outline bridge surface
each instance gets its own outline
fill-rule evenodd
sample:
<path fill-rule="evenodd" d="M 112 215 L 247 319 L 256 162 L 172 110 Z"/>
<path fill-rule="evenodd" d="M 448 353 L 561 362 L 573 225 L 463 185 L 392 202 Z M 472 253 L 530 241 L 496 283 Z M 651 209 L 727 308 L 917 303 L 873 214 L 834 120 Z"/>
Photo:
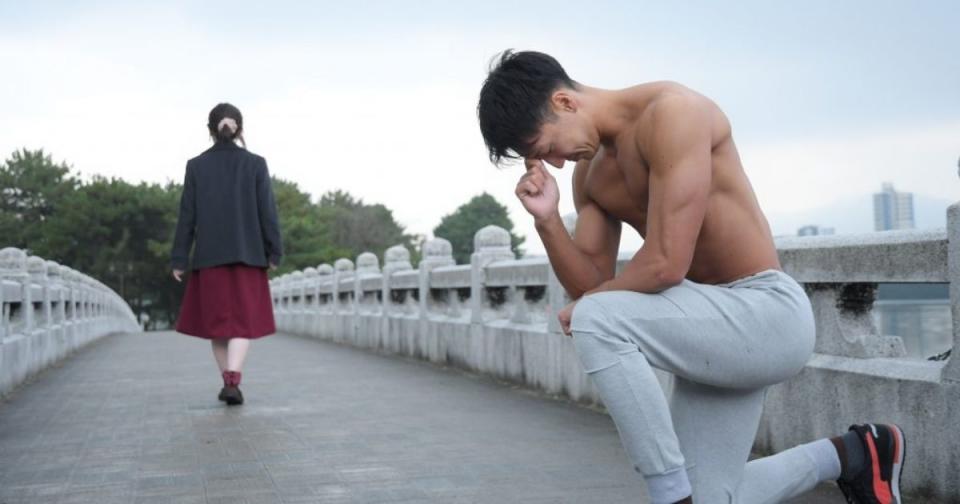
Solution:
<path fill-rule="evenodd" d="M 644 503 L 645 493 L 640 477 L 630 469 L 611 419 L 603 413 L 486 378 L 410 359 L 383 356 L 344 346 L 280 334 L 253 343 L 245 367 L 242 388 L 247 400 L 243 406 L 226 407 L 215 398 L 221 382 L 208 342 L 171 332 L 114 334 L 93 343 L 16 390 L 0 406 L 0 504 L 41 503 L 378 503 Z M 843 502 L 838 491 L 827 484 L 799 502 Z"/>

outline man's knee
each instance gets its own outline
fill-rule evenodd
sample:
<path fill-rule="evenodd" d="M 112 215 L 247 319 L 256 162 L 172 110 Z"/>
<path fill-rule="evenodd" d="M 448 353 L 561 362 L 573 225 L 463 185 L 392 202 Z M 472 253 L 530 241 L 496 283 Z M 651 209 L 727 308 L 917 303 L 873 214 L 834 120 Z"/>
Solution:
<path fill-rule="evenodd" d="M 583 296 L 574 307 L 571 317 L 570 329 L 575 332 L 596 333 L 608 332 L 609 328 L 609 318 L 602 302 L 596 298 L 596 295 Z"/>
<path fill-rule="evenodd" d="M 581 298 L 574 309 L 571 319 L 571 330 L 576 351 L 586 372 L 591 373 L 607 368 L 619 362 L 619 355 L 637 348 L 628 341 L 628 337 L 616 328 L 603 303 L 603 299 L 597 299 L 592 296 Z"/>

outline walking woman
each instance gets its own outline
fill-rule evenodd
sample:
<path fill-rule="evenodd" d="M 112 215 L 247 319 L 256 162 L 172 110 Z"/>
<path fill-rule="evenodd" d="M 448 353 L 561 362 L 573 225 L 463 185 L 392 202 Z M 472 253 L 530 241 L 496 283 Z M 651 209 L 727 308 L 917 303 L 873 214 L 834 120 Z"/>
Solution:
<path fill-rule="evenodd" d="M 276 333 L 266 268 L 276 269 L 282 257 L 282 246 L 276 206 L 265 158 L 248 151 L 243 136 L 243 120 L 239 109 L 228 103 L 220 103 L 210 111 L 207 126 L 215 145 L 187 162 L 177 224 L 171 255 L 172 274 L 179 283 L 185 271 L 190 270 L 175 330 L 181 333 L 211 340 L 214 355 L 223 379 L 223 385 L 218 398 L 230 405 L 243 404 L 243 396 L 239 388 L 242 367 L 251 340 Z M 189 252 L 195 238 L 193 261 L 188 264 Z"/>

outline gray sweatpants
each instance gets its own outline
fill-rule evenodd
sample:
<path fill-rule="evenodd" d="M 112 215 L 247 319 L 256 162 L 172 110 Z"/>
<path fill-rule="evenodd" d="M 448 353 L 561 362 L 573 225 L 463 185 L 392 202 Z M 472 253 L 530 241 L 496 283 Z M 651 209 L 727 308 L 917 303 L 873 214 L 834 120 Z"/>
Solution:
<path fill-rule="evenodd" d="M 725 284 L 708 285 L 687 281 L 656 294 L 621 291 L 602 292 L 583 297 L 574 308 L 570 327 L 581 363 L 597 387 L 634 468 L 645 477 L 653 502 L 673 502 L 693 493 L 694 503 L 747 503 L 778 502 L 812 489 L 818 482 L 814 460 L 799 446 L 769 457 L 747 462 L 760 421 L 766 387 L 796 375 L 812 355 L 815 339 L 814 319 L 808 297 L 798 283 L 780 270 L 769 270 Z M 674 387 L 669 399 L 664 395 L 652 367 L 674 374 Z"/>

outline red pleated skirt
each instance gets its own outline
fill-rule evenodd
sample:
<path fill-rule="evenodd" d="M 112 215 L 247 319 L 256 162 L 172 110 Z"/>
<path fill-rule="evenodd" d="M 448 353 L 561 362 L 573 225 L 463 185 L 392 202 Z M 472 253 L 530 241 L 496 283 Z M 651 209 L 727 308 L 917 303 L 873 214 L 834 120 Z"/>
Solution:
<path fill-rule="evenodd" d="M 269 282 L 266 268 L 235 263 L 190 271 L 175 328 L 177 332 L 208 339 L 226 339 L 237 337 L 256 339 L 276 332 Z"/>

